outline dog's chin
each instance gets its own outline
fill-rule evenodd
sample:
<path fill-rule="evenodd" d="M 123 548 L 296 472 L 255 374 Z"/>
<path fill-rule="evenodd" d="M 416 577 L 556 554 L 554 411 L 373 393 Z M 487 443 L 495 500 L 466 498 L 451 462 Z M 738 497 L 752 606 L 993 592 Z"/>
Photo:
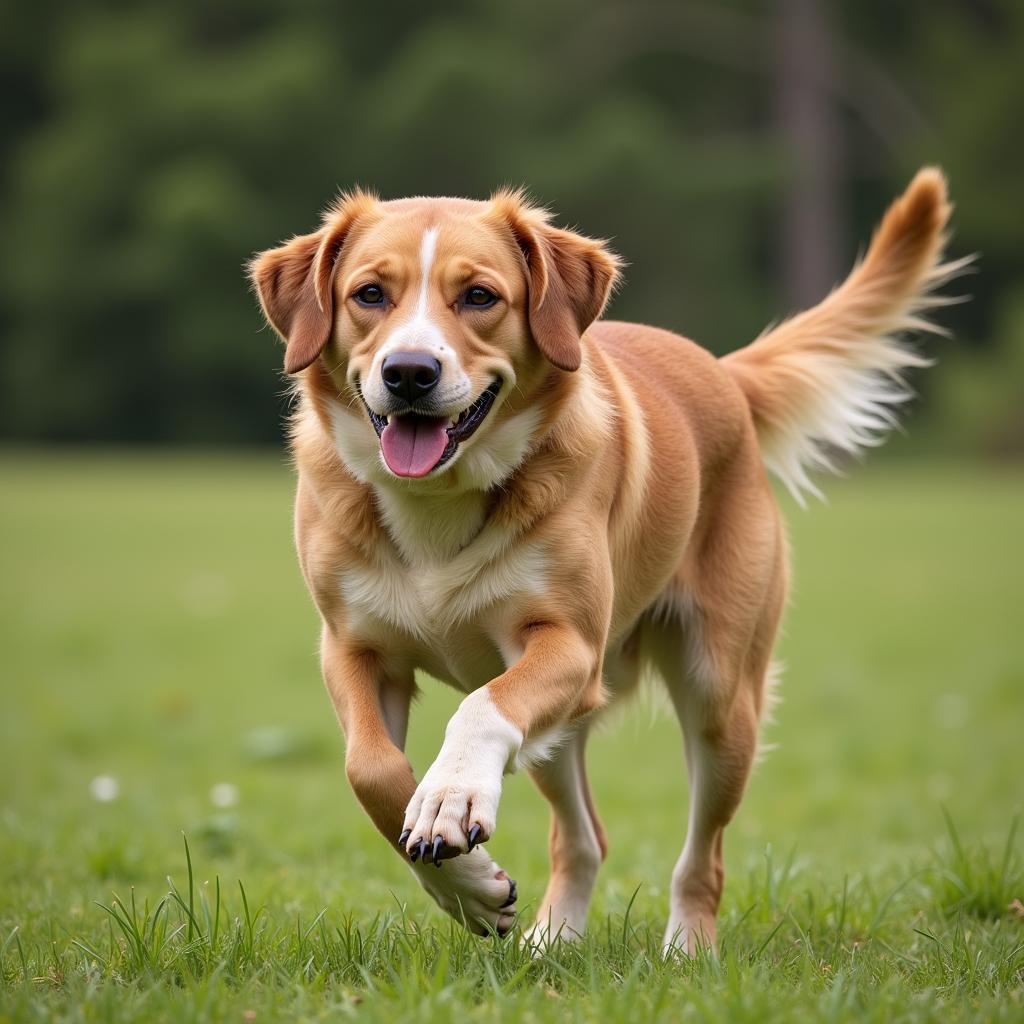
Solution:
<path fill-rule="evenodd" d="M 412 411 L 388 416 L 377 413 L 363 400 L 370 421 L 379 439 L 382 461 L 392 476 L 404 479 L 421 479 L 441 475 L 457 458 L 461 446 L 477 433 L 489 416 L 502 386 L 502 381 L 496 378 L 473 403 L 456 417 L 426 415 Z"/>

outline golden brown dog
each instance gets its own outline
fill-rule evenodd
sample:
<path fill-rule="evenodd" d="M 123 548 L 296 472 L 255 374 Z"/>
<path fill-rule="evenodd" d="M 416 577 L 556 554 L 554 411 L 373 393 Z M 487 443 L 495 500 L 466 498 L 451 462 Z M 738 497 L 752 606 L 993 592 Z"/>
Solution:
<path fill-rule="evenodd" d="M 925 362 L 897 339 L 905 332 L 930 329 L 921 312 L 940 301 L 929 295 L 965 263 L 941 263 L 949 206 L 941 173 L 924 169 L 888 212 L 863 261 L 826 300 L 721 360 L 682 337 L 648 326 L 598 321 L 618 274 L 618 262 L 603 243 L 558 228 L 518 193 L 502 191 L 486 202 L 425 198 L 383 202 L 361 191 L 344 197 L 325 215 L 321 228 L 256 257 L 250 271 L 268 320 L 286 341 L 285 369 L 297 377 L 300 400 L 291 429 L 298 479 L 295 528 L 301 566 L 321 616 L 323 675 L 347 740 L 346 773 L 363 807 L 441 907 L 477 931 L 506 931 L 514 917 L 516 886 L 481 846 L 495 831 L 503 776 L 523 763 L 552 806 L 551 877 L 531 937 L 579 935 L 606 842 L 587 786 L 583 752 L 590 722 L 650 670 L 663 679 L 683 727 L 691 796 L 686 842 L 672 877 L 666 949 L 712 944 L 723 881 L 722 837 L 747 784 L 772 678 L 771 655 L 788 590 L 786 540 L 764 462 L 796 493 L 814 489 L 806 473 L 877 442 L 906 396 L 900 374 Z M 403 751 L 417 667 L 465 693 L 437 756 L 418 784 Z"/>

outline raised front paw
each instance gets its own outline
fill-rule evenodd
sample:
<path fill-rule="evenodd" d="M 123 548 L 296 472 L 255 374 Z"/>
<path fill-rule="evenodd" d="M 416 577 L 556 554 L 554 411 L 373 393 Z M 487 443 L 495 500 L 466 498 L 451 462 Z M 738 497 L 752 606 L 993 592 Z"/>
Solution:
<path fill-rule="evenodd" d="M 399 841 L 413 861 L 432 863 L 438 866 L 444 861 L 470 852 L 493 835 L 504 773 L 512 769 L 523 742 L 523 734 L 502 715 L 484 686 L 464 699 L 446 727 L 445 740 L 436 759 L 424 776 L 407 808 Z"/>
<path fill-rule="evenodd" d="M 420 863 L 414 870 L 424 887 L 441 908 L 476 934 L 483 935 L 495 933 L 502 937 L 513 925 L 516 913 L 517 885 L 482 849 L 477 849 L 448 865 L 443 872 L 436 872 Z"/>
<path fill-rule="evenodd" d="M 491 837 L 495 831 L 497 810 L 501 791 L 501 779 L 468 778 L 466 773 L 456 771 L 448 772 L 435 763 L 421 782 L 408 806 L 399 842 L 413 862 L 429 863 L 440 867 L 443 861 L 468 853 Z"/>

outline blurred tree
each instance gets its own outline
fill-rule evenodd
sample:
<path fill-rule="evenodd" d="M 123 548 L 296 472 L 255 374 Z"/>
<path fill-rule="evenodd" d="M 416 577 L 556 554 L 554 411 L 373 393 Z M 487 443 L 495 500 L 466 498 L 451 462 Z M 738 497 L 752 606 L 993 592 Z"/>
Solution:
<path fill-rule="evenodd" d="M 558 4 L 460 0 L 440 7 L 398 3 L 372 9 L 351 2 L 243 0 L 72 4 L 43 0 L 11 9 L 0 44 L 6 95 L 18 98 L 0 114 L 0 215 L 6 247 L 0 286 L 0 433 L 7 438 L 234 442 L 276 439 L 285 388 L 276 378 L 281 353 L 246 290 L 241 268 L 250 253 L 315 224 L 318 211 L 338 189 L 362 182 L 389 196 L 421 193 L 487 194 L 501 183 L 525 184 L 568 223 L 612 240 L 630 266 L 611 315 L 664 324 L 721 351 L 746 343 L 768 321 L 829 283 L 852 258 L 841 238 L 863 239 L 882 207 L 921 161 L 945 164 L 959 203 L 957 252 L 979 249 L 987 254 L 975 303 L 957 313 L 956 327 L 970 340 L 1014 319 L 1000 313 L 1004 290 L 1021 276 L 1020 226 L 1013 220 L 1024 143 L 1012 128 L 1021 110 L 1024 10 L 1012 0 L 892 5 L 845 0 L 828 8 L 833 60 L 804 38 L 824 14 L 811 0 L 670 3 L 651 0 L 565 0 Z M 783 66 L 814 112 L 798 131 L 779 132 L 779 19 L 792 25 Z M 808 191 L 801 176 L 816 167 L 816 187 Z M 804 271 L 788 271 L 806 245 Z"/>
<path fill-rule="evenodd" d="M 780 134 L 790 158 L 791 166 L 780 233 L 780 253 L 786 291 L 794 306 L 812 306 L 843 274 L 840 197 L 843 141 L 834 98 L 835 58 L 830 26 L 822 5 L 815 0 L 778 0 L 777 49 Z"/>

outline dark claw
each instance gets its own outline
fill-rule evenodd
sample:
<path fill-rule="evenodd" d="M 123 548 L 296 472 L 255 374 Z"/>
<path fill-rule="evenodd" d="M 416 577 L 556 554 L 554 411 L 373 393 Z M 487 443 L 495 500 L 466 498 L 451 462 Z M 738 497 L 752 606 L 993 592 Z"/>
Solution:
<path fill-rule="evenodd" d="M 430 850 L 430 845 L 425 841 L 421 840 L 418 845 L 418 856 L 425 862 L 426 853 Z"/>
<path fill-rule="evenodd" d="M 470 830 L 468 838 L 468 848 L 467 852 L 471 852 L 477 843 L 481 832 L 481 828 L 478 824 L 474 824 Z"/>
<path fill-rule="evenodd" d="M 507 900 L 502 904 L 500 909 L 504 909 L 514 904 L 517 898 L 517 885 L 515 880 L 510 880 L 510 891 Z"/>
<path fill-rule="evenodd" d="M 411 829 L 405 829 L 401 834 L 399 840 L 399 845 L 404 848 L 406 845 L 411 834 Z"/>
<path fill-rule="evenodd" d="M 426 844 L 421 841 L 420 843 L 414 844 L 409 854 L 410 860 L 412 862 L 416 862 L 418 858 L 422 855 Z"/>
<path fill-rule="evenodd" d="M 439 856 L 441 849 L 444 845 L 444 840 L 442 836 L 438 835 L 434 840 L 432 850 L 432 858 L 436 867 L 441 868 L 441 861 Z"/>

